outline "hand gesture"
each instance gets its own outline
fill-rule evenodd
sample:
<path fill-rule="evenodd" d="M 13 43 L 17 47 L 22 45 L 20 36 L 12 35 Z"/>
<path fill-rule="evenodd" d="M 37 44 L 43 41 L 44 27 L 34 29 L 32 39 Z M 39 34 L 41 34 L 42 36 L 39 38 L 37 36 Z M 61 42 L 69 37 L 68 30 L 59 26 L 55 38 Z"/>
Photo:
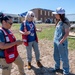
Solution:
<path fill-rule="evenodd" d="M 24 35 L 29 35 L 30 33 L 30 31 L 26 31 L 25 33 L 24 31 Z"/>

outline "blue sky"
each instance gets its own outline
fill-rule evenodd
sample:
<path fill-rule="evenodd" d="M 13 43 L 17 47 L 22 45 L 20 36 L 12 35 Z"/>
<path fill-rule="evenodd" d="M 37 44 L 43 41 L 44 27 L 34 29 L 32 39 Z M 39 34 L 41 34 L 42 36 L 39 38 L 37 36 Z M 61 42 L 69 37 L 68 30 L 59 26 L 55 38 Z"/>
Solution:
<path fill-rule="evenodd" d="M 44 8 L 45 9 L 56 10 L 57 7 L 63 7 L 65 10 L 67 15 L 68 14 L 75 14 L 75 0 L 70 1 L 72 0 L 0 0 L 0 11 L 6 13 L 19 14 L 34 8 Z"/>

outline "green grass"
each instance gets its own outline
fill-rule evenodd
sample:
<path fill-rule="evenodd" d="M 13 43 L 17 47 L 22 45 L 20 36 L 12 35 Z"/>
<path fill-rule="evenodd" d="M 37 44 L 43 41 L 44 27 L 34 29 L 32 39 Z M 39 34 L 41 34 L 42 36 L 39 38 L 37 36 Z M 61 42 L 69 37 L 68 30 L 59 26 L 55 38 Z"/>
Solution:
<path fill-rule="evenodd" d="M 52 27 L 48 27 L 41 30 L 43 31 L 39 33 L 38 31 L 37 33 L 39 38 L 42 39 L 53 40 L 54 32 L 55 27 L 54 26 Z"/>
<path fill-rule="evenodd" d="M 69 38 L 68 41 L 69 44 L 68 45 L 70 50 L 74 50 L 75 48 L 75 38 Z"/>
<path fill-rule="evenodd" d="M 20 25 L 21 24 L 18 24 L 14 23 L 11 28 L 11 29 L 13 32 L 16 38 L 21 40 L 21 34 L 19 33 Z"/>
<path fill-rule="evenodd" d="M 14 23 L 11 28 L 13 29 L 11 30 L 18 30 L 20 28 L 20 24 Z"/>
<path fill-rule="evenodd" d="M 52 42 L 53 42 L 53 38 L 54 34 L 55 26 L 50 25 L 46 24 L 39 24 L 35 26 L 38 28 L 42 28 L 42 32 L 37 32 L 37 34 L 39 39 L 46 39 Z M 14 34 L 15 35 L 17 39 L 21 39 L 21 34 L 19 32 L 20 24 L 13 24 L 12 28 L 11 29 L 13 30 Z M 75 39 L 71 38 L 68 38 L 69 45 L 69 49 L 72 50 L 74 50 L 75 48 Z"/>

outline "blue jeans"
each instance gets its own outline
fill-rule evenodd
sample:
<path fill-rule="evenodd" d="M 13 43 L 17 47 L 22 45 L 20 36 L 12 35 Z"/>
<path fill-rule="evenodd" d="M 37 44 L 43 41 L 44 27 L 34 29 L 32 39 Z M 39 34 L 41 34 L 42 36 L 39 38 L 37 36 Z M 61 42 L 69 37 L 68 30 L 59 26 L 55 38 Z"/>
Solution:
<path fill-rule="evenodd" d="M 68 74 L 69 72 L 69 65 L 68 54 L 67 43 L 66 42 L 62 44 L 59 44 L 54 42 L 54 59 L 56 63 L 55 65 L 55 69 L 59 69 L 60 67 L 60 60 L 62 60 L 63 64 L 63 72 L 64 74 Z"/>
<path fill-rule="evenodd" d="M 36 61 L 39 61 L 40 57 L 39 48 L 38 47 L 38 43 L 35 41 L 31 42 L 29 42 L 27 48 L 26 46 L 27 52 L 27 56 L 28 62 L 31 62 L 32 60 L 32 46 L 33 48 L 35 53 Z"/>

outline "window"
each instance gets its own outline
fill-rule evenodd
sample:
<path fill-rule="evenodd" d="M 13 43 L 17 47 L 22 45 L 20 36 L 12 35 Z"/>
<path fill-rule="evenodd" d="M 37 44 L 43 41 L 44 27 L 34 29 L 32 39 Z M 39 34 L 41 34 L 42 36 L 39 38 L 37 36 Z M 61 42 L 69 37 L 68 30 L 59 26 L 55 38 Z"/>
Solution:
<path fill-rule="evenodd" d="M 45 14 L 46 16 L 46 12 L 45 10 Z"/>
<path fill-rule="evenodd" d="M 18 18 L 16 17 L 14 17 L 14 20 L 18 20 Z"/>
<path fill-rule="evenodd" d="M 48 10 L 48 16 L 50 16 L 50 12 Z"/>
<path fill-rule="evenodd" d="M 42 9 L 41 11 L 41 16 L 42 14 Z"/>
<path fill-rule="evenodd" d="M 14 17 L 13 20 L 13 22 L 17 23 L 18 21 L 18 17 Z"/>
<path fill-rule="evenodd" d="M 53 16 L 52 12 L 51 11 L 51 16 Z"/>

